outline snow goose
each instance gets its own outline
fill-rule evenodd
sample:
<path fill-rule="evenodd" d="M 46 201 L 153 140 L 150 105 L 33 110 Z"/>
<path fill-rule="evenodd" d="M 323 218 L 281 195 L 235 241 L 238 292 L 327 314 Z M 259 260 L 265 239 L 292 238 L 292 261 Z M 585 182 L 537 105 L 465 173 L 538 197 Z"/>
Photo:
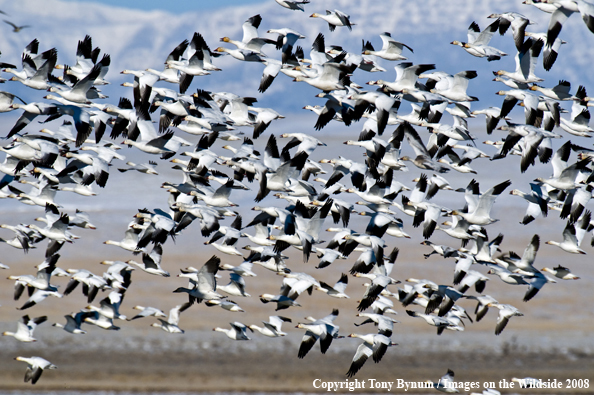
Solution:
<path fill-rule="evenodd" d="M 508 284 L 515 285 L 528 285 L 529 283 L 527 282 L 522 274 L 513 273 L 505 268 L 492 264 L 488 264 L 489 270 L 486 274 L 494 274 L 498 276 L 502 281 Z"/>
<path fill-rule="evenodd" d="M 319 338 L 321 353 L 324 355 L 331 345 L 333 339 L 338 338 L 339 327 L 333 324 L 339 313 L 338 309 L 333 309 L 331 314 L 321 319 L 316 320 L 308 317 L 311 322 L 309 323 L 299 323 L 296 328 L 306 329 L 306 332 L 302 339 L 298 354 L 298 358 L 304 358 L 314 345 Z"/>
<path fill-rule="evenodd" d="M 552 161 L 554 165 L 554 173 L 552 177 L 545 179 L 541 177 L 536 178 L 536 181 L 545 183 L 557 189 L 568 190 L 575 188 L 579 183 L 578 176 L 579 178 L 584 171 L 587 171 L 587 165 L 590 161 L 590 159 L 583 159 L 564 168 L 562 168 L 563 164 L 555 164 L 555 160 Z"/>
<path fill-rule="evenodd" d="M 68 295 L 73 292 L 76 287 L 80 284 L 82 284 L 82 289 L 83 295 L 87 297 L 87 303 L 92 303 L 99 290 L 104 290 L 108 288 L 107 281 L 102 277 L 96 275 L 85 269 L 68 269 L 67 272 L 72 276 L 64 291 L 64 295 Z"/>
<path fill-rule="evenodd" d="M 138 117 L 137 125 L 140 135 L 140 140 L 133 140 L 129 137 L 122 143 L 133 146 L 146 153 L 161 155 L 163 159 L 168 159 L 174 155 L 181 146 L 190 146 L 191 144 L 186 140 L 174 135 L 171 131 L 159 136 L 153 125 L 147 108 L 143 107 L 137 111 Z"/>
<path fill-rule="evenodd" d="M 7 112 L 12 111 L 16 109 L 17 108 L 13 106 L 14 100 L 16 98 L 18 98 L 24 105 L 28 104 L 25 102 L 19 97 L 11 93 L 3 91 L 0 91 L 0 112 Z"/>
<path fill-rule="evenodd" d="M 19 132 L 27 126 L 33 119 L 39 115 L 54 115 L 58 113 L 57 105 L 53 104 L 44 102 L 31 102 L 27 104 L 12 103 L 12 108 L 17 109 L 21 109 L 25 110 L 17 120 L 14 125 L 9 132 L 6 137 L 7 138 L 11 137 Z"/>
<path fill-rule="evenodd" d="M 246 283 L 243 277 L 236 273 L 230 273 L 230 280 L 229 284 L 225 285 L 218 285 L 217 290 L 221 291 L 233 296 L 239 296 L 248 297 L 251 295 L 245 292 Z"/>
<path fill-rule="evenodd" d="M 547 31 L 547 44 L 552 44 L 557 38 L 560 33 L 564 23 L 573 13 L 580 13 L 584 22 L 590 31 L 594 32 L 594 26 L 592 21 L 594 17 L 594 5 L 588 2 L 580 0 L 543 0 L 542 2 L 558 7 L 552 12 Z"/>
<path fill-rule="evenodd" d="M 82 311 L 74 315 L 65 315 L 66 321 L 65 325 L 58 323 L 51 324 L 53 326 L 62 328 L 66 331 L 73 334 L 86 334 L 86 331 L 81 329 L 81 325 L 85 317 L 90 314 L 84 311 Z"/>
<path fill-rule="evenodd" d="M 370 42 L 365 43 L 362 54 L 367 55 L 374 55 L 386 60 L 393 61 L 404 60 L 408 59 L 402 55 L 404 48 L 406 48 L 412 52 L 414 52 L 412 48 L 405 44 L 397 41 L 393 38 L 389 32 L 385 32 L 379 35 L 382 41 L 382 46 L 381 50 L 374 50 L 374 49 Z"/>
<path fill-rule="evenodd" d="M 556 277 L 565 280 L 577 280 L 581 278 L 575 275 L 567 268 L 560 265 L 556 267 L 551 269 L 551 268 L 546 267 L 542 269 L 543 272 L 547 272 L 552 274 Z"/>
<path fill-rule="evenodd" d="M 431 93 L 440 95 L 450 100 L 458 102 L 462 102 L 477 101 L 478 98 L 471 96 L 467 95 L 466 91 L 469 83 L 469 80 L 477 77 L 477 71 L 463 71 L 454 75 L 450 82 L 448 88 L 444 89 L 431 89 L 430 91 Z"/>
<path fill-rule="evenodd" d="M 310 3 L 310 0 L 275 0 L 277 4 L 278 4 L 285 8 L 292 10 L 299 10 L 304 11 L 304 7 L 303 6 Z"/>
<path fill-rule="evenodd" d="M 589 227 L 591 215 L 590 211 L 586 211 L 580 220 L 575 223 L 568 221 L 563 233 L 563 242 L 551 241 L 547 241 L 546 244 L 558 246 L 558 247 L 567 252 L 577 254 L 587 254 L 584 250 L 579 247 Z"/>
<path fill-rule="evenodd" d="M 319 18 L 324 20 L 328 23 L 330 31 L 334 31 L 337 26 L 346 26 L 350 31 L 355 24 L 350 21 L 350 16 L 338 10 L 331 11 L 326 9 L 326 14 L 314 13 L 309 17 L 315 18 Z"/>
<path fill-rule="evenodd" d="M 364 321 L 359 324 L 353 324 L 356 326 L 360 326 L 369 323 L 373 323 L 377 328 L 379 334 L 389 337 L 392 335 L 394 323 L 399 323 L 399 321 L 381 314 L 373 313 L 359 313 L 355 316 L 362 317 L 367 317 L 365 321 Z"/>
<path fill-rule="evenodd" d="M 433 388 L 441 392 L 448 393 L 459 393 L 459 391 L 456 387 L 454 380 L 454 371 L 448 369 L 447 373 L 443 376 L 442 376 L 438 382 L 433 382 L 429 380 L 425 383 L 432 385 Z"/>
<path fill-rule="evenodd" d="M 478 189 L 478 183 L 473 180 L 472 185 L 476 185 L 476 193 L 466 194 L 465 196 L 468 200 L 469 208 L 467 214 L 456 210 L 452 211 L 451 215 L 460 215 L 470 223 L 478 225 L 487 225 L 497 221 L 497 220 L 490 218 L 490 212 L 497 196 L 501 194 L 512 182 L 509 180 L 505 181 L 491 188 L 483 194 L 481 195 Z"/>
<path fill-rule="evenodd" d="M 46 290 L 36 289 L 23 306 L 17 309 L 20 310 L 24 310 L 30 308 L 46 299 L 48 296 L 52 296 L 57 297 L 62 299 L 63 295 L 56 291 L 50 291 Z"/>
<path fill-rule="evenodd" d="M 192 304 L 188 302 L 182 305 L 176 306 L 170 310 L 169 316 L 167 321 L 166 321 L 158 317 L 159 323 L 154 323 L 150 326 L 160 328 L 166 332 L 171 333 L 185 333 L 178 325 L 179 323 L 180 313 L 187 309 Z"/>
<path fill-rule="evenodd" d="M 248 327 L 253 330 L 257 330 L 259 332 L 263 335 L 269 337 L 275 337 L 286 336 L 287 334 L 281 331 L 281 327 L 283 322 L 291 322 L 293 321 L 289 318 L 281 316 L 269 316 L 269 322 L 263 321 L 264 327 L 260 327 L 256 325 L 249 325 Z"/>
<path fill-rule="evenodd" d="M 245 277 L 254 277 L 258 276 L 252 271 L 253 266 L 252 262 L 247 261 L 243 261 L 240 265 L 236 266 L 233 266 L 229 264 L 224 264 L 220 266 L 220 270 L 229 270 L 240 276 Z"/>
<path fill-rule="evenodd" d="M 344 293 L 348 284 L 348 276 L 343 273 L 338 281 L 337 281 L 333 287 L 322 281 L 320 283 L 321 289 L 318 289 L 328 294 L 329 296 L 337 298 L 348 298 L 350 297 Z"/>
<path fill-rule="evenodd" d="M 544 44 L 543 40 L 535 40 L 528 37 L 516 55 L 515 59 L 516 63 L 516 70 L 513 72 L 509 72 L 504 70 L 500 70 L 494 73 L 495 76 L 505 76 L 518 82 L 524 83 L 537 82 L 543 81 L 544 80 L 534 75 L 534 69 L 539 55 Z"/>
<path fill-rule="evenodd" d="M 14 360 L 25 362 L 29 365 L 28 366 L 24 377 L 24 381 L 27 382 L 31 381 L 32 384 L 36 384 L 42 374 L 44 370 L 57 369 L 57 366 L 53 364 L 45 359 L 41 357 L 34 356 L 28 357 L 17 356 Z"/>
<path fill-rule="evenodd" d="M 382 334 L 368 334 L 364 335 L 358 334 L 349 334 L 347 337 L 363 339 L 363 343 L 358 347 L 351 364 L 349 370 L 346 375 L 350 378 L 354 376 L 361 368 L 369 357 L 371 356 L 376 364 L 380 362 L 388 347 L 393 346 L 398 344 L 392 342 L 389 337 Z"/>
<path fill-rule="evenodd" d="M 217 286 L 215 276 L 220 267 L 220 259 L 216 256 L 212 256 L 193 277 L 190 277 L 190 282 L 193 287 L 192 289 L 181 287 L 177 288 L 174 292 L 179 293 L 183 292 L 188 293 L 191 302 L 197 301 L 199 304 L 203 299 L 207 300 L 216 299 L 221 299 L 224 297 L 216 292 Z"/>
<path fill-rule="evenodd" d="M 30 74 L 15 74 L 9 81 L 17 81 L 28 87 L 39 90 L 47 90 L 52 88 L 53 83 L 50 83 L 49 80 L 51 73 L 54 68 L 57 61 L 57 51 L 55 48 L 47 52 L 44 63 L 40 66 L 38 68 L 30 57 L 26 56 L 25 60 L 30 68 L 31 72 Z"/>
<path fill-rule="evenodd" d="M 591 137 L 594 130 L 589 127 L 590 113 L 586 104 L 581 100 L 586 96 L 585 89 L 576 93 L 577 100 L 573 101 L 571 114 L 569 120 L 564 118 L 559 119 L 561 123 L 560 125 L 562 129 L 571 134 L 582 137 Z"/>
<path fill-rule="evenodd" d="M 1 334 L 4 336 L 12 336 L 17 340 L 23 342 L 34 342 L 37 340 L 33 337 L 33 333 L 37 325 L 41 324 L 47 320 L 47 316 L 42 316 L 31 319 L 28 315 L 24 315 L 18 322 L 17 331 L 13 332 L 6 331 Z"/>
<path fill-rule="evenodd" d="M 357 308 L 358 311 L 360 312 L 370 307 L 384 289 L 389 285 L 400 283 L 389 276 L 390 269 L 388 269 L 383 265 L 381 265 L 381 269 L 378 269 L 376 273 L 355 273 L 354 277 L 364 277 L 372 280 L 371 284 L 367 288 Z M 379 264 L 376 268 L 380 268 Z"/>
<path fill-rule="evenodd" d="M 100 308 L 92 305 L 87 306 L 88 310 L 97 312 L 102 316 L 112 320 L 117 319 L 126 320 L 126 316 L 119 313 L 119 309 L 124 296 L 124 291 L 111 291 L 107 297 L 100 301 Z"/>
<path fill-rule="evenodd" d="M 560 80 L 558 84 L 552 88 L 545 88 L 535 84 L 530 85 L 530 90 L 537 91 L 550 98 L 556 100 L 573 100 L 577 99 L 577 97 L 569 93 L 571 87 L 571 83 L 564 80 Z M 584 90 L 583 86 L 578 87 L 578 92 Z"/>
<path fill-rule="evenodd" d="M 157 275 L 165 277 L 169 277 L 170 273 L 165 270 L 161 267 L 161 263 L 163 251 L 161 244 L 156 243 L 150 254 L 147 253 L 143 253 L 142 258 L 142 264 L 131 260 L 126 263 L 135 266 L 139 268 L 145 272 L 150 274 Z"/>
<path fill-rule="evenodd" d="M 99 76 L 103 67 L 100 63 L 93 67 L 89 73 L 70 88 L 66 87 L 60 88 L 54 87 L 50 87 L 48 91 L 56 93 L 66 100 L 75 103 L 89 104 L 90 102 L 88 95 L 90 90 L 92 87 L 94 82 Z"/>
<path fill-rule="evenodd" d="M 239 322 L 233 322 L 229 325 L 231 325 L 231 329 L 227 329 L 218 327 L 214 328 L 213 331 L 222 332 L 226 334 L 226 336 L 233 340 L 252 340 L 247 334 L 248 329 L 253 332 L 253 329 Z"/>
<path fill-rule="evenodd" d="M 406 310 L 407 314 L 412 317 L 418 317 L 424 319 L 429 325 L 437 327 L 437 334 L 441 335 L 445 329 L 456 331 L 463 331 L 464 327 L 460 326 L 455 323 L 450 319 L 446 317 L 441 317 L 436 315 L 419 313 L 411 310 Z"/>
<path fill-rule="evenodd" d="M 543 52 L 543 66 L 546 71 L 550 71 L 557 58 L 562 44 L 566 44 L 567 42 L 557 37 L 552 43 L 552 44 L 547 41 L 547 32 L 537 33 L 529 32 L 525 32 L 525 35 L 534 39 L 541 40 L 546 43 Z"/>
<path fill-rule="evenodd" d="M 205 303 L 208 307 L 217 306 L 218 306 L 225 310 L 232 312 L 245 312 L 245 310 L 243 309 L 238 305 L 234 302 L 230 300 L 209 300 L 205 301 Z"/>
<path fill-rule="evenodd" d="M 494 303 L 492 302 L 486 306 L 498 308 L 499 312 L 495 332 L 496 335 L 500 335 L 508 323 L 510 318 L 514 316 L 524 316 L 518 309 L 511 305 L 507 304 Z"/>
<path fill-rule="evenodd" d="M 468 30 L 468 42 L 452 41 L 451 44 L 459 46 L 465 49 L 466 52 L 476 57 L 486 57 L 488 61 L 498 60 L 503 56 L 508 55 L 504 52 L 488 45 L 494 33 L 499 29 L 500 19 L 498 19 L 481 32 L 479 27 L 476 22 L 472 22 Z M 523 39 L 523 33 L 522 35 L 522 41 Z"/>
<path fill-rule="evenodd" d="M 95 325 L 105 330 L 120 330 L 120 327 L 114 325 L 112 317 L 111 319 L 101 314 L 97 311 L 88 311 L 84 318 L 84 322 L 89 323 L 87 324 Z"/>
<path fill-rule="evenodd" d="M 133 317 L 127 319 L 130 321 L 140 318 L 148 317 L 151 316 L 158 317 L 162 317 L 166 318 L 167 317 L 165 313 L 161 310 L 150 306 L 146 307 L 138 305 L 133 307 L 133 309 L 138 310 L 140 310 L 140 313 L 139 313 Z"/>
<path fill-rule="evenodd" d="M 120 241 L 108 240 L 102 243 L 109 245 L 114 245 L 129 251 L 133 252 L 137 251 L 137 248 L 140 234 L 144 229 L 137 219 L 128 224 L 128 228 L 124 233 L 124 238 Z"/>
<path fill-rule="evenodd" d="M 276 311 L 288 308 L 294 306 L 300 307 L 301 305 L 294 300 L 283 294 L 277 295 L 268 294 L 264 293 L 266 294 L 258 295 L 262 303 L 269 303 L 271 302 L 276 303 L 277 306 L 275 310 Z M 288 286 L 284 288 L 285 292 L 287 294 L 290 289 Z M 283 291 L 283 289 L 280 290 Z M 281 272 L 276 272 L 279 273 Z"/>
<path fill-rule="evenodd" d="M 495 13 L 488 16 L 488 18 L 496 18 L 499 22 L 499 29 L 500 35 L 504 35 L 511 25 L 512 29 L 512 32 L 515 44 L 517 49 L 520 49 L 524 41 L 525 34 L 525 30 L 528 25 L 533 24 L 530 20 L 523 15 L 515 12 L 506 12 L 504 13 Z"/>
<path fill-rule="evenodd" d="M 159 243 L 162 244 L 166 242 L 168 236 L 174 237 L 175 233 L 176 223 L 174 219 L 174 213 L 171 209 L 167 212 L 157 208 L 152 212 L 147 209 L 139 209 L 136 218 L 143 219 L 148 223 L 142 236 L 139 240 L 137 246 L 137 250 L 140 250 L 145 247 L 151 242 L 155 244 Z"/>
<path fill-rule="evenodd" d="M 26 286 L 29 290 L 29 294 L 30 296 L 34 289 L 53 292 L 57 291 L 57 287 L 50 284 L 51 276 L 52 273 L 56 267 L 55 265 L 60 257 L 60 254 L 54 254 L 47 257 L 44 262 L 40 266 L 35 276 L 29 275 L 13 276 L 9 276 L 8 279 L 16 281 L 15 287 L 15 296 L 19 296 L 22 291 L 20 288 Z"/>
<path fill-rule="evenodd" d="M 511 195 L 519 196 L 528 202 L 528 206 L 525 215 L 520 223 L 526 225 L 541 215 L 546 217 L 548 213 L 548 203 L 550 198 L 544 191 L 541 185 L 534 183 L 530 183 L 531 189 L 531 193 L 525 193 L 517 189 L 510 191 Z"/>

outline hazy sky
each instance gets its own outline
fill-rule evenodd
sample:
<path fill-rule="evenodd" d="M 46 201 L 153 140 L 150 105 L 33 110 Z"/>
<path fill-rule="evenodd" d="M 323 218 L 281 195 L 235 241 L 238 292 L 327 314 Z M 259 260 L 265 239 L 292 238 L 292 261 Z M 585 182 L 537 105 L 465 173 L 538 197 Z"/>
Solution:
<path fill-rule="evenodd" d="M 71 0 L 69 1 L 82 2 L 89 2 L 106 4 L 130 8 L 136 8 L 146 10 L 151 10 L 160 9 L 175 13 L 181 13 L 192 10 L 203 10 L 220 8 L 238 5 L 239 4 L 244 5 L 254 3 L 261 3 L 268 0 L 176 0 L 172 1 L 152 0 L 130 0 L 126 1 L 118 0 Z"/>

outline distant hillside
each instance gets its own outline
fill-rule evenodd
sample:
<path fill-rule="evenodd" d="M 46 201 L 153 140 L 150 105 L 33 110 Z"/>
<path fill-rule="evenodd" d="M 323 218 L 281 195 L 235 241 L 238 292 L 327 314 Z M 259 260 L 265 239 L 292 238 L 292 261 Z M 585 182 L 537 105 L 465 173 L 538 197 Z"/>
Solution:
<path fill-rule="evenodd" d="M 528 30 L 546 31 L 549 15 L 515 0 L 490 1 L 486 0 L 445 1 L 363 0 L 359 1 L 343 0 L 315 1 L 308 5 L 305 13 L 288 11 L 270 0 L 255 6 L 236 7 L 208 13 L 189 12 L 181 16 L 159 11 L 144 12 L 80 1 L 68 2 L 57 0 L 24 0 L 19 2 L 0 0 L 0 9 L 8 13 L 15 22 L 33 25 L 15 35 L 7 25 L 0 38 L 1 61 L 20 64 L 20 54 L 25 45 L 34 38 L 40 39 L 42 50 L 58 47 L 60 63 L 73 63 L 78 40 L 89 34 L 93 37 L 93 43 L 112 56 L 112 63 L 108 77 L 114 85 L 103 89 L 106 94 L 116 97 L 126 92 L 116 86 L 131 77 L 118 74 L 124 69 L 162 68 L 165 57 L 181 40 L 190 39 L 194 31 L 201 32 L 213 50 L 221 44 L 218 40 L 224 36 L 238 38 L 242 36 L 241 23 L 258 12 L 264 18 L 259 30 L 263 37 L 269 28 L 290 27 L 308 36 L 300 42 L 307 54 L 316 35 L 322 31 L 328 44 L 340 45 L 352 52 L 360 52 L 362 40 L 369 40 L 377 47 L 382 46 L 378 34 L 386 31 L 415 50 L 408 58 L 414 63 L 434 63 L 438 69 L 453 73 L 463 70 L 477 70 L 480 76 L 470 83 L 469 93 L 482 99 L 475 108 L 501 104 L 501 99 L 493 93 L 506 87 L 492 81 L 492 72 L 500 69 L 513 70 L 515 50 L 510 33 L 503 37 L 495 36 L 491 44 L 511 54 L 500 61 L 491 62 L 473 57 L 449 43 L 454 40 L 466 40 L 467 26 L 474 20 L 484 29 L 492 20 L 485 18 L 492 12 L 517 11 L 537 22 Z M 306 104 L 316 104 L 322 101 L 313 97 L 318 92 L 313 88 L 295 83 L 281 75 L 264 95 L 257 92 L 262 64 L 246 64 L 227 57 L 217 59 L 223 72 L 195 79 L 191 89 L 201 88 L 257 97 L 261 106 L 273 106 L 281 112 L 298 112 Z M 589 32 L 577 14 L 568 20 L 560 36 L 569 43 L 562 47 L 560 57 L 551 72 L 544 71 L 539 63 L 536 75 L 546 79 L 544 85 L 552 86 L 560 79 L 568 79 L 576 87 L 581 84 L 594 91 L 594 76 L 589 72 L 594 61 L 594 51 L 584 50 L 594 45 L 594 35 Z M 324 9 L 339 9 L 349 14 L 356 25 L 351 32 L 342 27 L 331 33 L 324 21 L 308 17 L 312 12 L 324 12 Z M 371 74 L 356 70 L 353 80 L 361 84 L 379 78 L 390 80 L 395 77 L 391 62 L 381 60 L 388 72 Z M 10 82 L 2 90 L 18 90 L 30 100 L 39 100 L 44 93 L 14 88 L 16 83 Z M 280 57 L 279 53 L 271 47 L 264 51 L 271 57 Z M 287 91 L 304 93 L 299 95 L 286 95 Z"/>

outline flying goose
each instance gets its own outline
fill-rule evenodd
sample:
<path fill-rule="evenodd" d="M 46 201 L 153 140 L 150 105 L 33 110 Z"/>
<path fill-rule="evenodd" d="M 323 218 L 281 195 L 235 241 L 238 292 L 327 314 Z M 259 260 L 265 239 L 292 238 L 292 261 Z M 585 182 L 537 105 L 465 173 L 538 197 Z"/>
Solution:
<path fill-rule="evenodd" d="M 25 357 L 19 356 L 14 359 L 18 361 L 26 362 L 28 365 L 24 378 L 24 381 L 27 382 L 31 381 L 32 384 L 36 384 L 45 369 L 57 369 L 57 366 L 53 364 L 45 359 L 41 357 L 34 356 L 30 357 Z"/>
<path fill-rule="evenodd" d="M 220 258 L 213 255 L 202 267 L 202 268 L 190 277 L 190 283 L 193 287 L 192 289 L 181 287 L 172 292 L 179 293 L 183 292 L 188 293 L 190 302 L 197 301 L 199 304 L 203 299 L 207 300 L 216 299 L 221 299 L 224 297 L 216 292 L 217 285 L 215 276 L 220 267 Z"/>
<path fill-rule="evenodd" d="M 524 316 L 518 309 L 511 305 L 507 304 L 494 303 L 492 302 L 486 306 L 494 307 L 500 310 L 499 311 L 496 328 L 495 329 L 495 334 L 500 335 L 508 323 L 510 318 L 514 316 Z"/>
<path fill-rule="evenodd" d="M 249 325 L 248 328 L 259 331 L 263 335 L 269 337 L 275 337 L 286 336 L 287 334 L 281 331 L 281 327 L 283 322 L 293 322 L 290 318 L 279 316 L 270 316 L 268 322 L 262 321 L 264 325 L 262 328 L 256 325 Z"/>
<path fill-rule="evenodd" d="M 326 10 L 326 14 L 314 13 L 309 17 L 315 18 L 319 18 L 324 20 L 328 23 L 330 32 L 334 31 L 337 26 L 346 26 L 350 31 L 355 24 L 350 21 L 350 16 L 338 10 L 329 11 L 331 10 Z"/>
<path fill-rule="evenodd" d="M 171 333 L 184 333 L 184 330 L 178 327 L 180 313 L 186 310 L 192 303 L 188 302 L 184 304 L 176 306 L 170 310 L 169 317 L 167 321 L 166 321 L 158 317 L 159 323 L 155 323 L 151 324 L 152 327 L 156 327 L 160 328 L 166 332 Z"/>
<path fill-rule="evenodd" d="M 6 331 L 1 334 L 4 336 L 12 336 L 17 340 L 23 342 L 34 342 L 37 340 L 33 337 L 33 333 L 37 325 L 41 324 L 47 320 L 47 316 L 42 316 L 31 319 L 28 315 L 23 315 L 17 324 L 17 331 L 15 332 Z"/>
<path fill-rule="evenodd" d="M 487 57 L 487 61 L 499 60 L 502 56 L 506 56 L 506 53 L 488 45 L 494 33 L 498 30 L 501 19 L 499 17 L 498 19 L 481 32 L 479 27 L 476 22 L 472 22 L 468 30 L 468 42 L 452 41 L 451 44 L 459 46 L 463 48 L 470 54 L 476 57 Z"/>
<path fill-rule="evenodd" d="M 358 347 L 354 356 L 349 370 L 346 375 L 350 378 L 354 376 L 361 368 L 369 357 L 371 356 L 376 364 L 380 362 L 388 347 L 393 346 L 398 344 L 392 342 L 389 337 L 382 334 L 369 334 L 363 335 L 354 333 L 349 335 L 346 337 L 359 338 L 364 342 Z"/>
<path fill-rule="evenodd" d="M 227 329 L 218 327 L 214 328 L 213 331 L 222 332 L 226 334 L 226 336 L 233 340 L 252 340 L 247 334 L 248 329 L 253 332 L 252 328 L 243 324 L 239 322 L 233 322 L 229 324 L 231 325 L 231 329 Z"/>
<path fill-rule="evenodd" d="M 316 320 L 314 319 L 309 323 L 299 323 L 296 328 L 306 329 L 306 332 L 302 339 L 299 349 L 298 358 L 304 358 L 314 345 L 319 338 L 321 353 L 325 354 L 332 342 L 332 340 L 339 337 L 338 333 L 339 327 L 333 324 L 339 313 L 338 309 L 333 309 L 331 314 L 321 319 Z"/>

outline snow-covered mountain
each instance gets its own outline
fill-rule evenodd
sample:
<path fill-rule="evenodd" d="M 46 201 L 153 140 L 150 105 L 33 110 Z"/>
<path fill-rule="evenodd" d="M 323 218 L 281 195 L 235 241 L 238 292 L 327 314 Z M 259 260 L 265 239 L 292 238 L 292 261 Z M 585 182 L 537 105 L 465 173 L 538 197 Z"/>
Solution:
<path fill-rule="evenodd" d="M 396 0 L 319 0 L 307 5 L 307 12 L 292 12 L 279 6 L 271 0 L 259 4 L 222 9 L 206 13 L 188 12 L 180 15 L 159 11 L 141 11 L 87 2 L 69 2 L 58 0 L 2 0 L 0 6 L 16 23 L 32 25 L 16 35 L 7 24 L 0 38 L 1 61 L 20 64 L 20 52 L 34 37 L 39 39 L 42 51 L 55 46 L 59 52 L 59 63 L 75 63 L 76 42 L 87 34 L 93 36 L 93 44 L 112 56 L 112 64 L 108 77 L 114 84 L 104 89 L 107 94 L 115 98 L 129 92 L 117 86 L 131 77 L 117 74 L 124 69 L 162 68 L 165 57 L 176 45 L 198 30 L 213 49 L 220 45 L 219 39 L 224 36 L 237 38 L 242 36 L 241 24 L 252 15 L 261 14 L 263 18 L 259 31 L 263 37 L 269 28 L 290 27 L 308 36 L 299 42 L 307 53 L 315 36 L 322 31 L 328 44 L 342 45 L 347 51 L 360 52 L 362 40 L 369 40 L 377 47 L 382 46 L 378 34 L 386 31 L 415 50 L 408 58 L 414 63 L 434 63 L 437 69 L 453 73 L 463 70 L 477 70 L 480 76 L 471 82 L 468 93 L 481 99 L 476 108 L 500 104 L 502 100 L 493 93 L 506 87 L 492 80 L 492 72 L 501 69 L 512 71 L 515 67 L 514 56 L 516 52 L 510 32 L 504 37 L 494 36 L 492 45 L 510 54 L 499 61 L 491 62 L 473 57 L 449 42 L 456 40 L 465 41 L 468 26 L 475 20 L 483 29 L 492 21 L 486 17 L 493 12 L 517 11 L 536 22 L 529 31 L 547 31 L 549 15 L 515 0 L 462 0 L 450 1 L 436 0 L 418 1 Z M 304 104 L 316 104 L 315 89 L 280 76 L 264 95 L 257 92 L 262 65 L 240 62 L 227 56 L 217 60 L 223 71 L 195 79 L 190 89 L 201 88 L 218 91 L 229 91 L 258 98 L 260 106 L 273 106 L 280 111 L 297 113 Z M 569 43 L 562 46 L 559 59 L 550 72 L 546 72 L 539 63 L 536 74 L 546 79 L 543 85 L 552 86 L 560 79 L 569 80 L 576 87 L 581 84 L 594 90 L 594 77 L 589 71 L 594 61 L 594 35 L 589 32 L 577 14 L 566 22 L 560 36 Z M 322 12 L 326 9 L 338 9 L 350 14 L 355 25 L 351 33 L 343 27 L 331 33 L 324 21 L 308 17 L 312 12 Z M 361 84 L 376 79 L 392 80 L 394 76 L 391 62 L 379 60 L 388 72 L 372 74 L 357 70 L 352 80 Z M 10 82 L 2 90 L 19 91 L 28 98 L 37 100 L 42 93 L 15 87 L 16 83 Z M 265 50 L 270 57 L 279 58 L 280 54 L 271 47 Z"/>

